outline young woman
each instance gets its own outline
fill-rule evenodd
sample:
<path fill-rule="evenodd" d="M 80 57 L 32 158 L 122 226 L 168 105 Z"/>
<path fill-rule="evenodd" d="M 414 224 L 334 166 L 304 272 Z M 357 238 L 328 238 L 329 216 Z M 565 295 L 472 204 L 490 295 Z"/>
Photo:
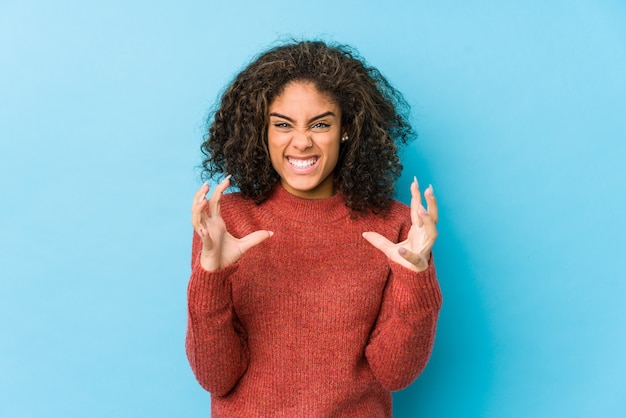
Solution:
<path fill-rule="evenodd" d="M 203 149 L 205 174 L 212 176 L 228 173 L 207 201 L 208 184 L 197 191 L 192 208 L 192 271 L 188 291 L 189 318 L 186 345 L 189 362 L 200 384 L 212 394 L 212 416 L 241 417 L 259 416 L 278 417 L 391 417 L 391 392 L 406 387 L 422 372 L 431 354 L 442 300 L 430 251 L 436 238 L 437 207 L 432 187 L 425 189 L 425 208 L 416 179 L 411 186 L 412 199 L 410 208 L 392 199 L 395 182 L 401 170 L 396 144 L 408 142 L 413 133 L 405 115 L 406 105 L 402 97 L 375 68 L 369 67 L 348 47 L 316 42 L 297 42 L 267 50 L 247 66 L 224 92 L 219 106 L 212 116 Z M 223 194 L 232 182 L 240 191 Z"/>

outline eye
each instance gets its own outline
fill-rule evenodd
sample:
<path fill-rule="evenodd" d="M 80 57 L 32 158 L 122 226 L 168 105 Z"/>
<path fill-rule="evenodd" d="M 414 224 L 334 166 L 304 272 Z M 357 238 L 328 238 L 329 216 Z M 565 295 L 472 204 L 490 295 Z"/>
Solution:
<path fill-rule="evenodd" d="M 313 125 L 314 130 L 315 129 L 326 129 L 330 127 L 330 125 L 324 122 L 318 122 Z"/>
<path fill-rule="evenodd" d="M 277 128 L 283 128 L 281 129 L 289 128 L 289 124 L 285 122 L 280 122 L 278 123 L 274 123 L 273 126 Z"/>

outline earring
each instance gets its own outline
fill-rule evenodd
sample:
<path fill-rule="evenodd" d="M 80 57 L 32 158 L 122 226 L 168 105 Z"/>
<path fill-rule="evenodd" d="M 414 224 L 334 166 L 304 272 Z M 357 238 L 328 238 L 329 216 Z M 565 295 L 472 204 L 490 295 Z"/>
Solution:
<path fill-rule="evenodd" d="M 349 139 L 348 135 L 345 136 L 341 138 L 341 143 L 345 143 Z"/>

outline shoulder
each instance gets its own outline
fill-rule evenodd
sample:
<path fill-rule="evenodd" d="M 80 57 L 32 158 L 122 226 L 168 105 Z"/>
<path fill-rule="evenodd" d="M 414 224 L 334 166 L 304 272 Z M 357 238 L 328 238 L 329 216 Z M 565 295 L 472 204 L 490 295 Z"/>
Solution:
<path fill-rule="evenodd" d="M 405 204 L 395 200 L 393 200 L 386 217 L 383 221 L 387 227 L 393 229 L 393 236 L 396 237 L 398 243 L 406 238 L 411 227 L 411 218 L 410 207 Z"/>
<path fill-rule="evenodd" d="M 251 200 L 243 197 L 240 192 L 233 192 L 229 193 L 225 193 L 222 197 L 220 204 L 223 206 L 232 206 L 236 207 L 250 203 L 255 204 Z"/>
<path fill-rule="evenodd" d="M 264 217 L 262 208 L 251 199 L 243 197 L 240 192 L 234 192 L 223 195 L 220 201 L 220 213 L 227 226 L 228 231 L 233 235 L 239 238 L 259 229 L 264 229 L 263 222 Z"/>
<path fill-rule="evenodd" d="M 251 199 L 243 197 L 241 193 L 237 191 L 237 192 L 228 193 L 223 195 L 220 201 L 220 211 L 223 217 L 232 216 L 241 216 L 245 214 L 253 213 L 259 210 L 259 206 Z"/>
<path fill-rule="evenodd" d="M 405 204 L 396 200 L 392 200 L 389 210 L 389 216 L 395 219 L 397 218 L 399 219 L 410 218 L 410 207 Z"/>
<path fill-rule="evenodd" d="M 405 204 L 396 200 L 392 200 L 388 209 L 384 212 L 379 214 L 373 215 L 376 220 L 376 222 L 385 224 L 394 225 L 402 225 L 408 222 L 410 225 L 410 208 Z"/>
<path fill-rule="evenodd" d="M 392 200 L 391 204 L 385 212 L 376 214 L 370 213 L 363 218 L 364 226 L 365 230 L 377 231 L 391 240 L 397 239 L 407 234 L 411 224 L 410 208 L 405 204 L 395 200 Z"/>
<path fill-rule="evenodd" d="M 242 196 L 240 192 L 234 192 L 230 193 L 227 193 L 222 196 L 222 200 L 220 200 L 220 205 L 222 209 L 228 208 L 234 210 L 248 210 L 250 208 L 258 206 L 252 199 L 248 199 Z"/>

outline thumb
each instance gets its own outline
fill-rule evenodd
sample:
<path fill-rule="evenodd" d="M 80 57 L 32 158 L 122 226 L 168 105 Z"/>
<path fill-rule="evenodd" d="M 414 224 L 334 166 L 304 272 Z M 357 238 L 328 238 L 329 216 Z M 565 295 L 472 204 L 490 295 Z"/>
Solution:
<path fill-rule="evenodd" d="M 269 238 L 273 235 L 272 231 L 263 230 L 259 230 L 251 233 L 244 237 L 240 239 L 240 249 L 242 254 L 251 248 L 259 244 Z"/>
<path fill-rule="evenodd" d="M 371 232 L 364 232 L 362 235 L 368 242 L 378 249 L 386 253 L 388 248 L 394 245 L 393 243 L 379 233 L 369 231 Z"/>

